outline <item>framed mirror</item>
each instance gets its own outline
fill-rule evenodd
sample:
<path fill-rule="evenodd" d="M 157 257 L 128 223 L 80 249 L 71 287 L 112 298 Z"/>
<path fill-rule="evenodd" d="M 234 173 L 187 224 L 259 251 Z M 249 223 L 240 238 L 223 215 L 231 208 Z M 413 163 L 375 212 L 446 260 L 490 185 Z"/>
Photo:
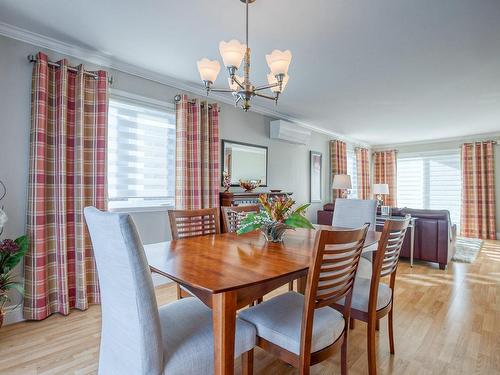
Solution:
<path fill-rule="evenodd" d="M 239 180 L 261 180 L 260 186 L 267 187 L 267 181 L 268 148 L 264 146 L 226 140 L 222 140 L 222 151 L 221 153 L 222 159 L 221 163 L 222 167 L 222 171 L 227 171 L 231 177 L 231 186 L 239 186 Z M 221 177 L 221 186 L 222 182 L 223 177 Z"/>

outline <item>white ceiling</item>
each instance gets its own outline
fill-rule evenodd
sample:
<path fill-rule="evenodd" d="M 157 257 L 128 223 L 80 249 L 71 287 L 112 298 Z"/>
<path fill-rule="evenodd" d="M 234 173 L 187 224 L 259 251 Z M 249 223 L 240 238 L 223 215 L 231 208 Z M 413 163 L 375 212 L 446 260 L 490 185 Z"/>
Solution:
<path fill-rule="evenodd" d="M 500 131 L 500 0 L 258 0 L 250 9 L 250 46 L 252 50 L 252 79 L 257 83 L 264 83 L 267 67 L 264 55 L 275 49 L 290 49 L 293 54 L 289 83 L 276 110 L 307 123 L 375 145 L 462 136 Z M 189 82 L 198 84 L 196 61 L 202 57 L 219 60 L 218 41 L 234 38 L 244 41 L 244 5 L 238 0 L 109 0 L 79 1 L 57 0 L 1 0 L 0 5 L 0 21 L 69 43 L 97 50 L 122 61 Z M 228 84 L 222 70 L 217 83 L 220 87 Z M 254 99 L 261 105 L 274 109 L 274 104 L 261 99 Z"/>

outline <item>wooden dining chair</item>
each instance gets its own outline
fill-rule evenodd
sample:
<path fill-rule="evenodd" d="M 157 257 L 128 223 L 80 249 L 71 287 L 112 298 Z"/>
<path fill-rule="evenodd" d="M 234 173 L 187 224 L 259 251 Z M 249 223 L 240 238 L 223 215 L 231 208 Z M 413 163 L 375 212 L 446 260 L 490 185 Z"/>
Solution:
<path fill-rule="evenodd" d="M 258 305 L 242 311 L 239 315 L 241 319 L 253 324 L 257 331 L 257 345 L 275 355 L 282 360 L 298 368 L 301 375 L 309 374 L 311 366 L 327 359 L 341 347 L 341 374 L 347 374 L 347 358 L 348 326 L 353 286 L 358 265 L 368 228 L 368 223 L 359 229 L 336 231 L 320 230 L 316 236 L 315 245 L 307 280 L 305 296 L 295 292 L 289 292 L 273 298 Z M 343 297 L 347 301 L 341 312 L 329 307 Z"/>
<path fill-rule="evenodd" d="M 220 234 L 220 221 L 218 208 L 206 208 L 208 209 L 186 210 L 168 210 L 169 219 L 172 237 L 173 240 L 198 236 L 217 234 Z M 177 284 L 177 298 L 179 299 L 190 296 L 190 293 Z"/>
<path fill-rule="evenodd" d="M 260 207 L 257 205 L 243 205 L 239 206 L 221 206 L 222 216 L 222 233 L 232 232 L 236 232 L 241 221 L 247 213 L 257 213 L 260 211 Z"/>
<path fill-rule="evenodd" d="M 394 220 L 386 220 L 374 259 L 371 280 L 357 276 L 353 292 L 351 307 L 351 319 L 367 322 L 367 343 L 369 375 L 377 375 L 375 333 L 380 319 L 388 314 L 388 325 L 390 349 L 390 353 L 394 355 L 393 308 L 393 300 L 397 269 L 401 250 L 407 228 L 411 218 L 408 214 L 404 219 Z M 345 308 L 343 300 L 333 306 L 340 311 Z M 381 278 L 390 276 L 389 285 L 380 282 Z"/>

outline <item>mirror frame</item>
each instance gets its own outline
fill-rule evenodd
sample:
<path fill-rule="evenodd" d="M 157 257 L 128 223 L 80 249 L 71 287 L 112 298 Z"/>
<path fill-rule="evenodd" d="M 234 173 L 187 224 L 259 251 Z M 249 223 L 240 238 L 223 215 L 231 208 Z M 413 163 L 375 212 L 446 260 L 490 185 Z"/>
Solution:
<path fill-rule="evenodd" d="M 221 166 L 222 168 L 220 173 L 221 177 L 221 186 L 223 186 L 223 171 L 226 170 L 225 161 L 225 147 L 226 143 L 238 144 L 239 145 L 254 147 L 264 149 L 266 154 L 266 164 L 265 168 L 266 184 L 260 184 L 259 187 L 268 187 L 268 147 L 259 145 L 241 142 L 223 139 L 221 141 Z M 238 184 L 231 184 L 230 187 L 236 187 L 241 186 Z"/>

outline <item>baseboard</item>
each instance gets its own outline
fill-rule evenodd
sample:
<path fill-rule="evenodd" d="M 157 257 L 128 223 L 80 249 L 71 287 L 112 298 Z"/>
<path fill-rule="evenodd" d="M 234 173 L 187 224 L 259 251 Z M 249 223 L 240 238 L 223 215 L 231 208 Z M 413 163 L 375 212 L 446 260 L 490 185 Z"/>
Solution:
<path fill-rule="evenodd" d="M 5 309 L 5 313 L 4 320 L 3 324 L 6 325 L 17 323 L 25 320 L 23 317 L 23 308 L 22 304 L 18 306 L 9 306 Z"/>

